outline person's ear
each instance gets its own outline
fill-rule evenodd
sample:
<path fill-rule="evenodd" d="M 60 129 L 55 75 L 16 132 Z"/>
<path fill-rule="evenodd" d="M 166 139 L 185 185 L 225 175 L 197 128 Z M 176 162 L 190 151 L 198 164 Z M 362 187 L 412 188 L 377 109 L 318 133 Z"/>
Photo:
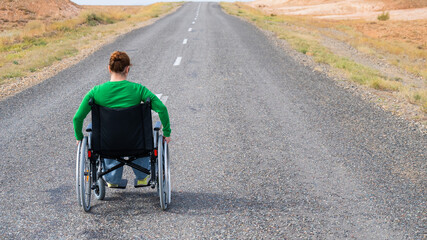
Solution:
<path fill-rule="evenodd" d="M 109 66 L 108 64 L 108 70 L 111 75 L 111 73 L 110 64 Z"/>

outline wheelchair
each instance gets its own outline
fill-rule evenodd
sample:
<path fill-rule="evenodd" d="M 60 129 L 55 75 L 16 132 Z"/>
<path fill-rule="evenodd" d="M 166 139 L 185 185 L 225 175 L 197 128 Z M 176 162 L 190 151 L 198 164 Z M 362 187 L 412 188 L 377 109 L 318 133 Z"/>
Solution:
<path fill-rule="evenodd" d="M 87 212 L 91 209 L 91 199 L 92 191 L 98 200 L 103 200 L 105 196 L 106 186 L 103 176 L 125 165 L 136 169 L 152 176 L 148 184 L 142 186 L 147 187 L 156 188 L 160 199 L 160 206 L 162 210 L 166 210 L 171 201 L 171 191 L 169 159 L 169 152 L 168 145 L 161 133 L 161 124 L 158 120 L 152 128 L 151 103 L 150 99 L 136 106 L 125 108 L 116 109 L 103 107 L 94 103 L 93 98 L 89 102 L 91 107 L 92 121 L 86 129 L 86 133 L 77 148 L 76 167 L 76 189 L 78 204 L 83 207 L 84 211 Z M 138 158 L 150 156 L 150 169 L 146 169 L 132 162 Z M 116 159 L 120 163 L 108 170 L 103 163 L 104 158 Z"/>

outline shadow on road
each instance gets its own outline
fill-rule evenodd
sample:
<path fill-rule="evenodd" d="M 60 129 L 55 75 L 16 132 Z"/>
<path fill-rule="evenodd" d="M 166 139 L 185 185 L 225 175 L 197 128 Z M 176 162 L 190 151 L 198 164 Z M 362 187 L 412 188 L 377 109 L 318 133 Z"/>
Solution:
<path fill-rule="evenodd" d="M 192 215 L 205 215 L 207 211 L 212 215 L 217 215 L 228 214 L 232 212 L 240 212 L 246 210 L 277 209 L 282 207 L 275 202 L 260 201 L 249 196 L 246 198 L 242 198 L 229 195 L 213 193 L 182 192 L 176 192 L 173 199 L 173 203 L 170 207 L 169 212 L 177 214 Z"/>
<path fill-rule="evenodd" d="M 164 213 L 168 214 L 191 215 L 204 215 L 208 212 L 212 215 L 219 215 L 228 214 L 232 212 L 236 212 L 256 210 L 274 210 L 285 211 L 289 207 L 301 204 L 291 200 L 283 202 L 265 201 L 260 201 L 256 199 L 244 198 L 237 198 L 229 195 L 213 193 L 181 192 L 172 192 L 172 203 Z M 146 215 L 153 214 L 157 214 L 162 211 L 160 209 L 158 196 L 156 191 L 148 192 L 117 192 L 107 194 L 107 196 L 103 201 L 93 200 L 92 207 L 90 214 L 98 216 L 107 216 L 111 217 L 116 216 L 136 216 L 142 214 Z"/>

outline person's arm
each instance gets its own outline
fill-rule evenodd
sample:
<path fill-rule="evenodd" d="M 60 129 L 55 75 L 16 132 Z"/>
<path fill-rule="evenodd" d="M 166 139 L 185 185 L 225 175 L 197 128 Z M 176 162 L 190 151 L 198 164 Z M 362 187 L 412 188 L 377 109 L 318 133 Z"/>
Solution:
<path fill-rule="evenodd" d="M 168 112 L 166 107 L 161 101 L 158 97 L 145 87 L 143 87 L 142 95 L 142 99 L 140 100 L 144 101 L 149 97 L 151 100 L 151 104 L 152 110 L 158 113 L 159 115 L 160 120 L 163 126 L 163 133 L 164 137 L 170 137 L 171 132 Z"/>
<path fill-rule="evenodd" d="M 74 131 L 76 139 L 76 140 L 81 141 L 83 138 L 82 128 L 83 126 L 83 122 L 87 115 L 91 110 L 91 108 L 89 104 L 89 99 L 94 97 L 93 96 L 93 89 L 87 93 L 83 99 L 80 106 L 77 111 L 74 117 L 73 118 Z"/>

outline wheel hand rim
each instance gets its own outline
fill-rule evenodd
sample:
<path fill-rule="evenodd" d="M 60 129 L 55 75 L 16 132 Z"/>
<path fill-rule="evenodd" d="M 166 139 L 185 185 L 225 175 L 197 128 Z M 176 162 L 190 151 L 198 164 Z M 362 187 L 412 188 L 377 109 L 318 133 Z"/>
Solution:
<path fill-rule="evenodd" d="M 80 191 L 80 170 L 81 152 L 81 142 L 80 142 L 77 148 L 76 166 L 76 176 L 75 174 L 76 180 L 76 191 L 77 199 L 79 206 L 82 206 Z"/>
<path fill-rule="evenodd" d="M 81 152 L 80 165 L 80 190 L 81 200 L 84 211 L 88 212 L 90 209 L 91 185 L 90 187 L 91 181 L 91 165 L 89 157 L 88 159 L 88 154 L 87 137 L 85 137 L 82 142 Z"/>

